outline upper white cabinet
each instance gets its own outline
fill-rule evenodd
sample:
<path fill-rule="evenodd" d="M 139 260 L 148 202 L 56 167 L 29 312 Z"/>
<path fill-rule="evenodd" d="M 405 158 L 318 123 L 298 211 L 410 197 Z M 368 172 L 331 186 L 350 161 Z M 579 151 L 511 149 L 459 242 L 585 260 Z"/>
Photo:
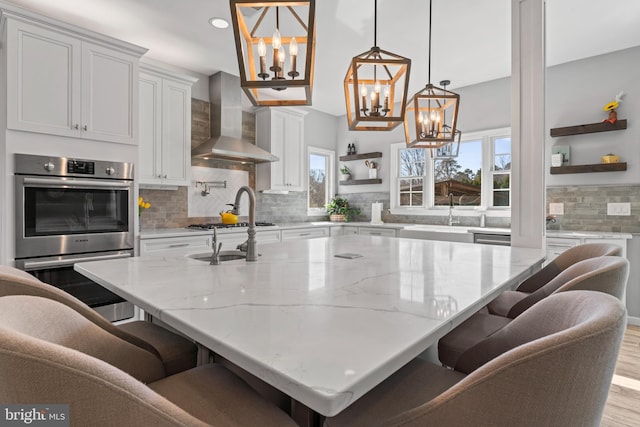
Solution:
<path fill-rule="evenodd" d="M 191 86 L 197 79 L 186 76 L 180 76 L 142 63 L 139 82 L 140 105 L 139 118 L 139 158 L 138 175 L 140 184 L 183 186 L 190 185 L 191 113 Z"/>
<path fill-rule="evenodd" d="M 281 108 L 266 108 L 256 111 L 256 142 L 258 146 L 272 153 L 281 160 L 275 162 L 258 164 L 256 186 L 259 191 L 271 190 L 280 191 L 304 191 L 304 185 L 304 121 L 305 111 Z"/>
<path fill-rule="evenodd" d="M 109 43 L 113 39 L 85 37 L 68 29 L 29 20 L 20 15 L 15 19 L 9 14 L 6 21 L 7 109 L 7 125 L 9 129 L 129 144 L 137 144 L 137 133 L 138 59 L 146 50 L 114 40 L 113 47 Z"/>

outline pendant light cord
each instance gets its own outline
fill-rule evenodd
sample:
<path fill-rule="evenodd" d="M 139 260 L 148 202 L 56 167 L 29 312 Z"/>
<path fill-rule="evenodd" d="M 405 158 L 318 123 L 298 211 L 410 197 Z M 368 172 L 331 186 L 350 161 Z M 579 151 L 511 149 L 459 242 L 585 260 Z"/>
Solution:
<path fill-rule="evenodd" d="M 428 84 L 431 84 L 431 39 L 432 17 L 432 0 L 430 0 L 429 5 L 429 21 L 428 42 Z"/>
<path fill-rule="evenodd" d="M 377 46 L 377 0 L 375 0 L 374 3 L 374 46 L 378 47 Z"/>

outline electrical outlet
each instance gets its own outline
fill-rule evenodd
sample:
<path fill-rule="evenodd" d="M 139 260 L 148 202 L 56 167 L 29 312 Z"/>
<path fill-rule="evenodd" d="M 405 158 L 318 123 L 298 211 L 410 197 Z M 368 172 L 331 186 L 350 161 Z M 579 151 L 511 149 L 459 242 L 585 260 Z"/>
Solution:
<path fill-rule="evenodd" d="M 607 203 L 607 215 L 622 216 L 630 216 L 631 212 L 630 203 Z"/>
<path fill-rule="evenodd" d="M 549 203 L 549 214 L 552 215 L 563 215 L 564 213 L 564 204 L 562 203 Z"/>

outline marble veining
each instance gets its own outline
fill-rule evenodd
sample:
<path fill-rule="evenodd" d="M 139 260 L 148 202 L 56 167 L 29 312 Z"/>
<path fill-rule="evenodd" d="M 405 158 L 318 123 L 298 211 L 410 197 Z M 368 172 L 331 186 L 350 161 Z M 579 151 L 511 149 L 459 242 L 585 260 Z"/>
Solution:
<path fill-rule="evenodd" d="M 502 291 L 515 285 L 539 266 L 544 256 L 541 250 L 450 242 L 354 235 L 290 241 L 263 246 L 258 262 L 230 261 L 214 266 L 186 257 L 146 257 L 75 264 L 76 270 L 136 304 L 153 315 L 320 413 L 329 416 L 336 414 L 434 343 L 443 335 Z M 352 259 L 338 258 L 333 255 L 345 252 L 359 253 L 363 257 Z"/>

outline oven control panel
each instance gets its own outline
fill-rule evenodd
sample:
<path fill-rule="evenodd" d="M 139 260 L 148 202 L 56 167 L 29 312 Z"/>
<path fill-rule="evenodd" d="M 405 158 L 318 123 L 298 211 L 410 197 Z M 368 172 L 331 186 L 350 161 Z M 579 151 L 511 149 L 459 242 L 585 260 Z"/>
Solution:
<path fill-rule="evenodd" d="M 15 173 L 18 175 L 36 175 L 68 177 L 76 177 L 106 179 L 133 180 L 133 164 L 129 163 L 95 160 L 77 159 L 62 157 L 54 157 L 20 154 L 15 154 Z"/>
<path fill-rule="evenodd" d="M 78 160 L 67 160 L 67 173 L 78 174 L 95 175 L 95 162 L 84 161 Z"/>

